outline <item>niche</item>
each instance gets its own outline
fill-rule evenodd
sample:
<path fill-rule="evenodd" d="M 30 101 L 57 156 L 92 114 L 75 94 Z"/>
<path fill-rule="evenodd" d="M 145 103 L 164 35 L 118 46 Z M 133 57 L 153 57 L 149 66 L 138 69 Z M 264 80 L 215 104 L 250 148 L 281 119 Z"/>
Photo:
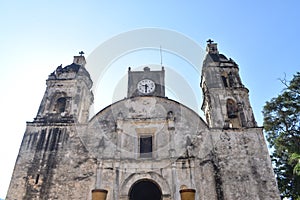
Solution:
<path fill-rule="evenodd" d="M 227 110 L 227 114 L 228 118 L 232 119 L 233 118 L 237 118 L 238 114 L 238 109 L 237 105 L 234 100 L 230 99 L 228 99 L 226 105 Z"/>

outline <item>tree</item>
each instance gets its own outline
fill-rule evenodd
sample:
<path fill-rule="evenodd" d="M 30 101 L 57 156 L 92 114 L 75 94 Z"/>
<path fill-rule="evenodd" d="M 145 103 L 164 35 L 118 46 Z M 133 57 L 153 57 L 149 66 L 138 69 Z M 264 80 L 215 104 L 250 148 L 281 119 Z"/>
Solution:
<path fill-rule="evenodd" d="M 295 200 L 300 198 L 300 132 L 300 72 L 297 72 L 293 77 L 291 81 L 287 81 L 286 78 L 280 81 L 285 85 L 285 89 L 278 96 L 273 98 L 265 104 L 263 109 L 264 123 L 266 138 L 269 143 L 271 150 L 271 156 L 280 192 L 282 197 L 286 197 Z"/>

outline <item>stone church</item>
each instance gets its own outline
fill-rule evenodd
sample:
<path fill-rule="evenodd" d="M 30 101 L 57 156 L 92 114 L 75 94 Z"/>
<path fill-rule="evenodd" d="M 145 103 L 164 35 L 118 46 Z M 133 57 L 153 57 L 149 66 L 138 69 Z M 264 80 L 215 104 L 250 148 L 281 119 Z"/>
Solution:
<path fill-rule="evenodd" d="M 280 199 L 278 190 L 262 128 L 257 126 L 249 100 L 249 91 L 243 84 L 239 74 L 239 67 L 234 61 L 219 53 L 216 42 L 209 40 L 206 48 L 207 52 L 203 62 L 200 86 L 203 93 L 202 109 L 206 119 L 202 119 L 199 114 L 177 101 L 167 98 L 165 94 L 165 76 L 168 72 L 163 67 L 157 71 L 146 67 L 140 71 L 128 70 L 127 97 L 112 104 L 103 109 L 90 119 L 89 110 L 93 103 L 92 82 L 90 75 L 85 66 L 85 56 L 75 56 L 72 64 L 64 67 L 60 66 L 48 76 L 46 90 L 36 116 L 32 122 L 28 122 L 13 172 L 6 200 L 101 200 L 252 200 L 271 200 Z"/>

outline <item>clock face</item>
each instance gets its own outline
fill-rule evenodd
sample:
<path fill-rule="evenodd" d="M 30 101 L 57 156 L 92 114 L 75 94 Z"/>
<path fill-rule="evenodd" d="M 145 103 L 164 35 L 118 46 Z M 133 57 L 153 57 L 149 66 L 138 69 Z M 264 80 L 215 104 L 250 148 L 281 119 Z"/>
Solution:
<path fill-rule="evenodd" d="M 142 79 L 144 80 L 139 81 L 137 85 L 137 87 L 138 91 L 144 94 L 149 94 L 153 92 L 154 92 L 155 88 L 155 84 L 152 80 L 146 79 Z"/>

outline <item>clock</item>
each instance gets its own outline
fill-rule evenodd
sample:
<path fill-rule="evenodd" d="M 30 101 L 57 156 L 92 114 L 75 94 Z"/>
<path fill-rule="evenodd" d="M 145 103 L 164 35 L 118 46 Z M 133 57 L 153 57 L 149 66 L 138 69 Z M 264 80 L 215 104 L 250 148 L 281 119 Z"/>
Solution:
<path fill-rule="evenodd" d="M 149 79 L 144 79 L 140 81 L 139 81 L 137 85 L 137 87 L 138 91 L 144 94 L 149 94 L 153 92 L 154 92 L 155 88 L 155 84 L 154 81 L 153 81 Z"/>

